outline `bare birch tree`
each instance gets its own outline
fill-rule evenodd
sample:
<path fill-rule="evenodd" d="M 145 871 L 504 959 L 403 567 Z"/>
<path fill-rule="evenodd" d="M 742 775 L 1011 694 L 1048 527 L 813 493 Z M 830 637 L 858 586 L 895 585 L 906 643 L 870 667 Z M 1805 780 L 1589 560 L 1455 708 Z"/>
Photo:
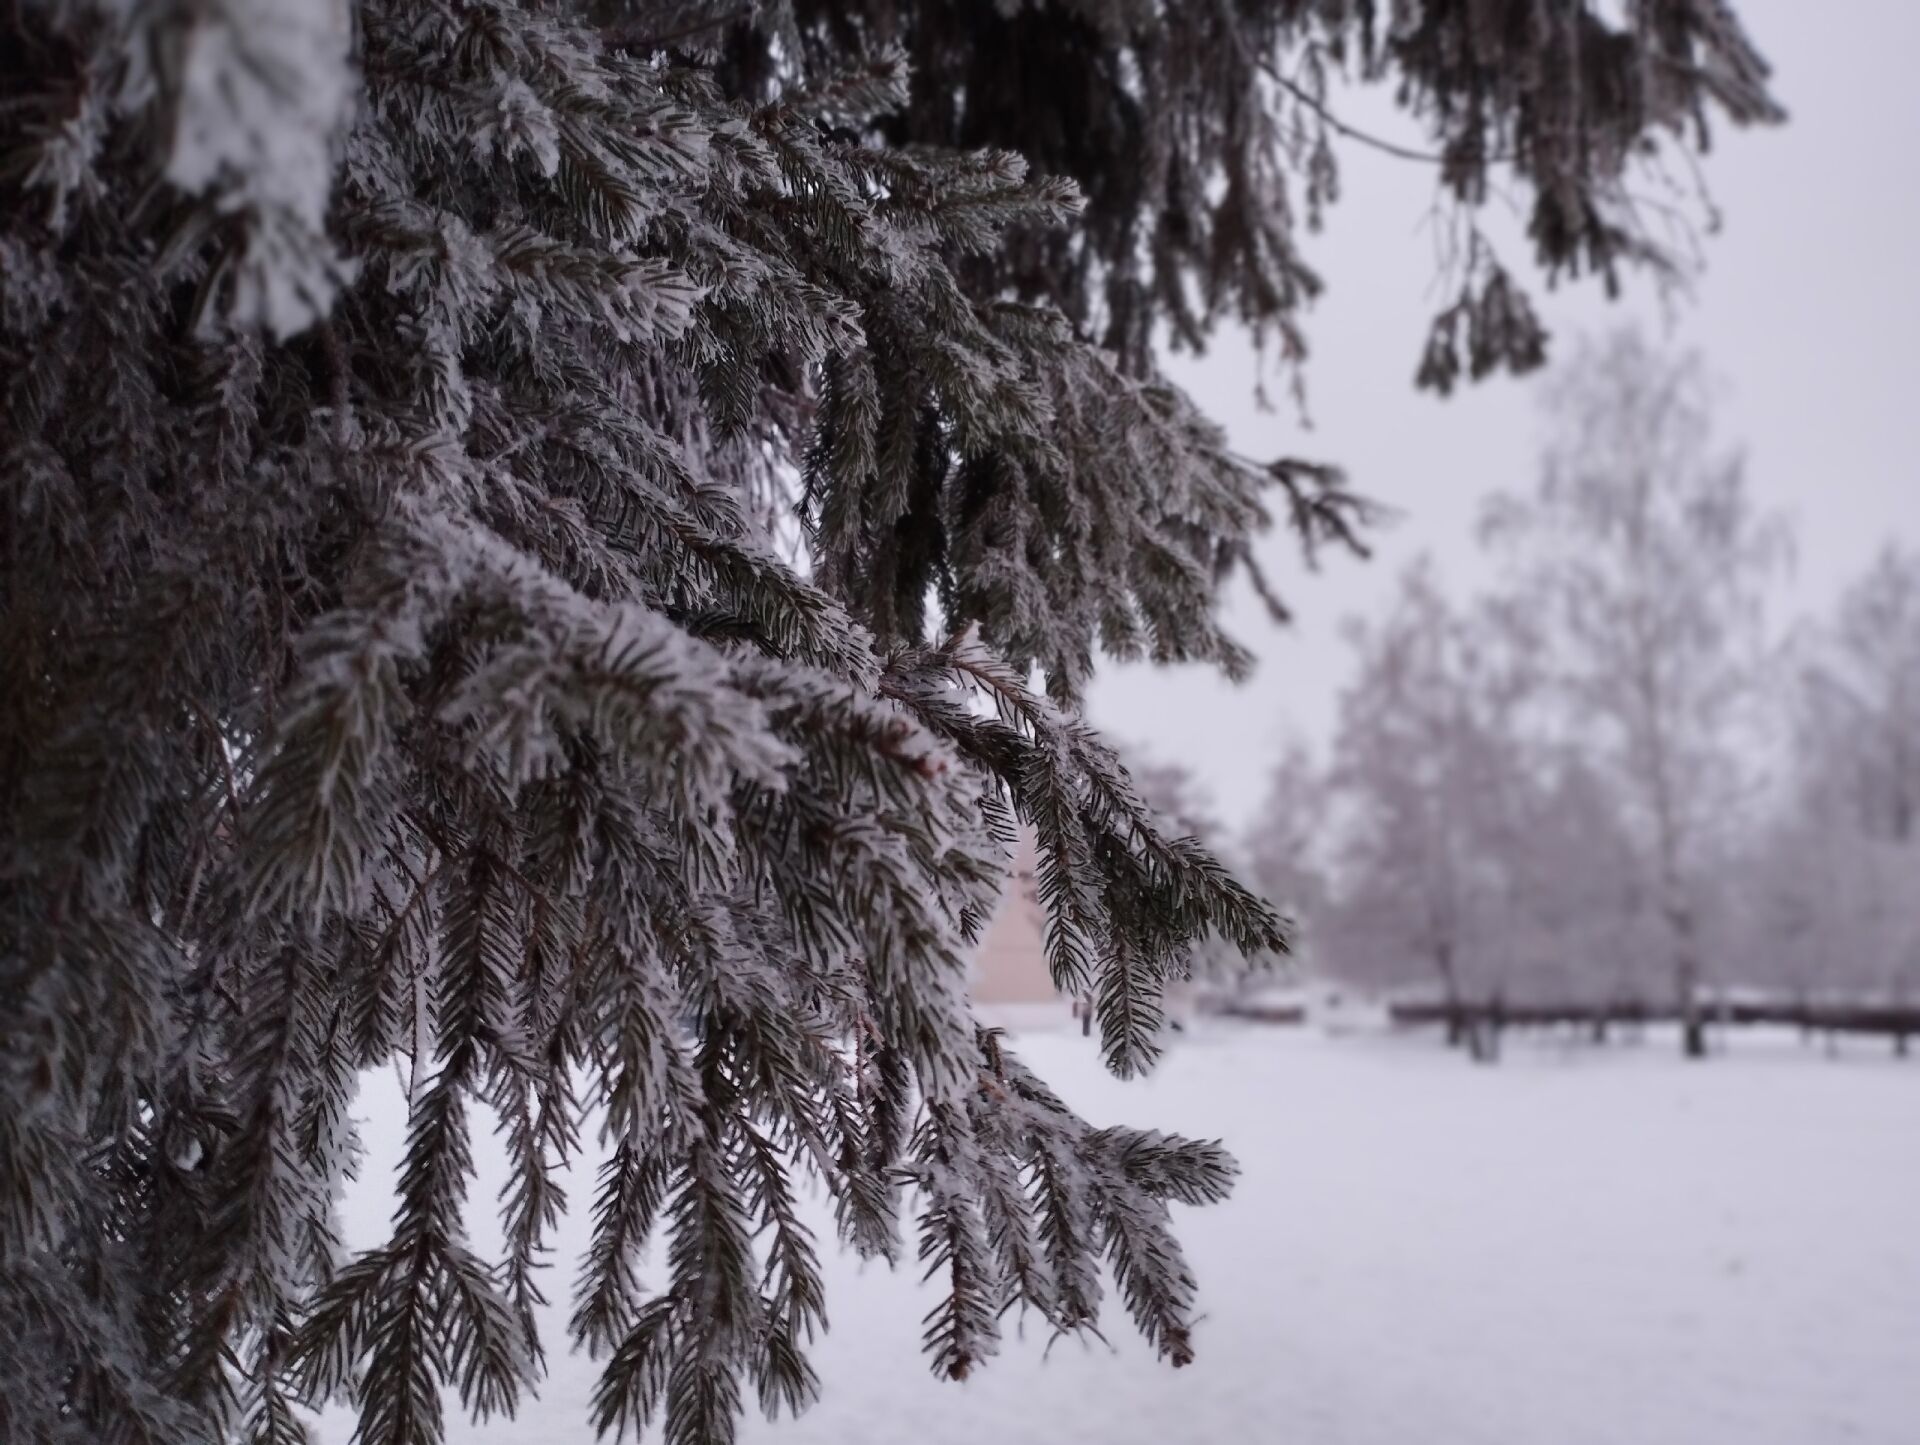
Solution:
<path fill-rule="evenodd" d="M 1904 1002 L 1920 982 L 1920 900 L 1913 885 L 1920 876 L 1920 556 L 1890 545 L 1842 598 L 1830 623 L 1809 630 L 1791 694 L 1782 700 L 1789 712 L 1792 768 L 1777 816 L 1746 852 L 1735 888 L 1756 898 L 1751 928 L 1741 931 L 1746 971 L 1806 1003 L 1817 995 L 1881 995 Z"/>
<path fill-rule="evenodd" d="M 1407 571 L 1389 614 L 1376 624 L 1351 623 L 1349 635 L 1358 657 L 1358 675 L 1342 697 L 1331 783 L 1343 816 L 1339 888 L 1325 921 L 1324 944 L 1337 972 L 1378 983 L 1404 983 L 1423 976 L 1436 980 L 1448 1010 L 1450 1041 L 1460 1041 L 1464 1007 L 1475 996 L 1483 1002 L 1503 986 L 1500 949 L 1507 892 L 1492 844 L 1510 807 L 1506 795 L 1516 779 L 1502 736 L 1502 714 L 1513 694 L 1468 621 L 1446 596 L 1430 563 L 1421 561 Z"/>
<path fill-rule="evenodd" d="M 1819 759 L 1823 774 L 1814 781 L 1830 807 L 1845 811 L 1861 832 L 1899 844 L 1913 842 L 1920 831 L 1920 556 L 1890 545 L 1842 599 L 1834 623 L 1821 634 L 1805 673 L 1800 715 L 1803 755 Z"/>
<path fill-rule="evenodd" d="M 1698 359 L 1666 357 L 1634 332 L 1623 331 L 1586 350 L 1547 393 L 1552 433 L 1537 486 L 1528 494 L 1497 496 L 1485 512 L 1483 537 L 1510 565 L 1508 585 L 1544 641 L 1564 719 L 1628 809 L 1644 871 L 1664 924 L 1664 944 L 1687 1057 L 1705 1056 L 1702 983 L 1707 970 L 1700 929 L 1703 871 L 1743 795 L 1742 735 L 1764 646 L 1761 624 L 1770 587 L 1786 560 L 1786 532 L 1750 500 L 1739 456 L 1713 450 L 1707 377 Z"/>

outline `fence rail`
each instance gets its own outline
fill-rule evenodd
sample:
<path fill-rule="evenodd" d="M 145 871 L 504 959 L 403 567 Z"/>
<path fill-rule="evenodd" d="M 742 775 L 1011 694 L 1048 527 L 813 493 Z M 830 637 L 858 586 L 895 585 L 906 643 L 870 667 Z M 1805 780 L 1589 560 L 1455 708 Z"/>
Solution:
<path fill-rule="evenodd" d="M 1603 1003 L 1448 1003 L 1444 1001 L 1395 1001 L 1389 1005 L 1389 1016 L 1396 1025 L 1444 1024 L 1457 1031 L 1471 1027 L 1586 1027 L 1599 1033 L 1616 1026 L 1681 1022 L 1679 1008 L 1635 1002 Z M 1890 1037 L 1904 1053 L 1907 1038 L 1920 1034 L 1920 1005 L 1853 1002 L 1724 1000 L 1703 1003 L 1701 1013 L 1710 1025 L 1740 1027 L 1775 1025 L 1794 1027 L 1810 1032 L 1859 1034 Z"/>

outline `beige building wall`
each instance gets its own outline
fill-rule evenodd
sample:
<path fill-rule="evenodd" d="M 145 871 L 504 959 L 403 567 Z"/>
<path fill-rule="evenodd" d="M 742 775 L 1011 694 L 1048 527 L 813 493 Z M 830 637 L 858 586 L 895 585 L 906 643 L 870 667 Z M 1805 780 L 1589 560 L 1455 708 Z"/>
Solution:
<path fill-rule="evenodd" d="M 1067 1005 L 1052 985 L 1044 950 L 1043 914 L 1036 895 L 1034 843 L 1030 835 L 1023 832 L 1016 855 L 1014 869 L 999 909 L 980 942 L 973 961 L 971 984 L 974 1003 L 988 1007 L 1057 1004 L 1064 1010 Z"/>
<path fill-rule="evenodd" d="M 1017 1030 L 1068 1026 L 1076 1017 L 1072 1001 L 1058 992 L 1052 982 L 1044 948 L 1044 914 L 1037 897 L 1035 846 L 1031 835 L 1023 831 L 1015 856 L 1014 867 L 998 910 L 973 955 L 970 978 L 971 997 L 983 1022 Z M 1162 999 L 1168 1019 L 1180 1025 L 1190 1021 L 1196 1009 L 1196 990 L 1189 981 L 1169 980 Z"/>

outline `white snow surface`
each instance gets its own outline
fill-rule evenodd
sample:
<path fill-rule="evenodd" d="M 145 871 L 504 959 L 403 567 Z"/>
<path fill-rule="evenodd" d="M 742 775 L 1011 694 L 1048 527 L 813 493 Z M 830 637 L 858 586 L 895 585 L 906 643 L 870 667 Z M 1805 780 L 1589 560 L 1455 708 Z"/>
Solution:
<path fill-rule="evenodd" d="M 909 1265 L 894 1273 L 835 1255 L 828 1266 L 831 1331 L 815 1350 L 825 1398 L 798 1421 L 749 1418 L 742 1436 L 755 1445 L 1027 1445 L 1300 1442 L 1305 1445 L 1909 1445 L 1920 1439 L 1920 1069 L 1859 1043 L 1832 1060 L 1783 1038 L 1740 1038 L 1708 1064 L 1685 1064 L 1666 1040 L 1600 1049 L 1518 1041 L 1497 1068 L 1474 1068 L 1427 1038 L 1343 1038 L 1254 1028 L 1204 1030 L 1176 1045 L 1151 1080 L 1123 1085 L 1103 1075 L 1091 1044 L 1070 1033 L 1021 1038 L 1020 1055 L 1089 1118 L 1226 1138 L 1245 1171 L 1231 1202 L 1180 1220 L 1202 1293 L 1196 1364 L 1178 1372 L 1155 1362 L 1114 1301 L 1102 1323 L 1111 1344 L 1048 1341 L 1043 1322 L 1010 1327 L 1000 1356 L 962 1385 L 933 1378 L 919 1353 L 920 1318 L 934 1298 Z M 517 1419 L 474 1426 L 450 1409 L 450 1440 L 584 1445 L 595 1365 L 564 1351 L 564 1298 L 584 1231 L 592 1175 L 580 1168 L 550 1294 L 563 1301 L 546 1319 L 551 1376 Z M 347 1201 L 350 1242 L 361 1248 L 383 1238 L 403 1124 L 392 1079 L 371 1081 L 361 1104 L 370 1159 Z M 502 1171 L 482 1138 L 473 1242 L 497 1250 L 489 1208 Z M 817 1230 L 830 1247 L 832 1217 L 820 1201 Z M 322 1438 L 344 1442 L 347 1429 L 335 1413 Z"/>

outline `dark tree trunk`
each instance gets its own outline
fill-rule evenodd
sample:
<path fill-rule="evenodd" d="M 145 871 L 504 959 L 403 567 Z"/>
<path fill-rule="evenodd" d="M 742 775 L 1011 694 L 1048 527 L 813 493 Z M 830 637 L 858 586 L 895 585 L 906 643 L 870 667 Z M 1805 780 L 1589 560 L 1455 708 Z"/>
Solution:
<path fill-rule="evenodd" d="M 1701 1001 L 1702 963 L 1697 947 L 1694 916 L 1681 883 L 1672 855 L 1668 852 L 1665 862 L 1666 911 L 1673 949 L 1672 959 L 1678 1006 L 1682 1025 L 1682 1054 L 1687 1060 L 1705 1060 L 1708 1056 L 1704 1017 Z"/>
<path fill-rule="evenodd" d="M 1690 1001 L 1683 1014 L 1683 1056 L 1689 1059 L 1704 1059 L 1708 1057 L 1705 1023 L 1696 1006 Z"/>
<path fill-rule="evenodd" d="M 1434 959 L 1443 987 L 1446 1024 L 1446 1043 L 1448 1047 L 1457 1047 L 1465 1043 L 1472 1047 L 1471 1026 L 1465 1015 L 1453 964 L 1451 943 L 1442 941 L 1434 944 Z"/>
<path fill-rule="evenodd" d="M 1465 1024 L 1465 1040 L 1469 1057 L 1475 1064 L 1488 1064 L 1496 1061 L 1496 1056 L 1492 1047 L 1490 1022 L 1483 1012 L 1476 1010 L 1467 1017 Z"/>
<path fill-rule="evenodd" d="M 1504 1006 L 1496 999 L 1484 1005 L 1464 1010 L 1465 1016 L 1466 1041 L 1470 1059 L 1479 1064 L 1493 1064 L 1498 1062 L 1500 1053 L 1500 1035 L 1504 1020 Z"/>

